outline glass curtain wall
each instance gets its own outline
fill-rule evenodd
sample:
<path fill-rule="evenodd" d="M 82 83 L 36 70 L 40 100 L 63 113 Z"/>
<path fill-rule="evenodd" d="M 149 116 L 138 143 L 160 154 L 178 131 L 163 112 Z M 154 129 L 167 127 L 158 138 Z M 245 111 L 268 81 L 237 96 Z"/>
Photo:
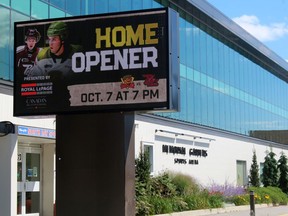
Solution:
<path fill-rule="evenodd" d="M 0 0 L 0 44 L 0 79 L 4 80 L 13 81 L 13 39 L 14 31 L 13 27 L 15 21 L 52 18 L 122 11 L 155 8 L 170 6 L 178 11 L 180 15 L 180 64 L 181 112 L 158 114 L 165 117 L 171 118 L 190 123 L 202 125 L 247 135 L 252 135 L 256 132 L 279 130 L 286 130 L 288 126 L 288 103 L 286 99 L 288 92 L 288 84 L 217 39 L 217 34 L 210 29 L 171 5 L 165 0 L 159 0 L 160 4 L 152 0 L 76 0 L 72 1 L 66 0 Z"/>
<path fill-rule="evenodd" d="M 209 28 L 200 23 L 196 20 L 183 13 L 178 11 L 181 16 L 180 21 L 180 84 L 181 108 L 180 112 L 174 113 L 164 113 L 163 116 L 186 122 L 212 127 L 229 131 L 261 138 L 287 144 L 287 141 L 279 139 L 275 140 L 272 134 L 276 132 L 288 130 L 288 113 L 286 96 L 288 92 L 288 86 L 286 81 L 280 79 L 248 58 L 244 56 L 226 44 L 218 40 L 219 36 Z"/>

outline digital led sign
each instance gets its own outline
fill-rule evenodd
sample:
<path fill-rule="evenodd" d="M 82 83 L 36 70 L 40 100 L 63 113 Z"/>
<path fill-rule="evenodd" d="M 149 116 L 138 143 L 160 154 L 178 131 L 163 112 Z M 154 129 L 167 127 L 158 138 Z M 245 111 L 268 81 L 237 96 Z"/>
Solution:
<path fill-rule="evenodd" d="M 14 116 L 26 116 L 82 112 L 117 111 L 177 111 L 179 104 L 179 75 L 178 14 L 173 10 L 166 8 L 147 10 L 56 19 L 50 20 L 38 20 L 15 23 L 14 102 Z"/>

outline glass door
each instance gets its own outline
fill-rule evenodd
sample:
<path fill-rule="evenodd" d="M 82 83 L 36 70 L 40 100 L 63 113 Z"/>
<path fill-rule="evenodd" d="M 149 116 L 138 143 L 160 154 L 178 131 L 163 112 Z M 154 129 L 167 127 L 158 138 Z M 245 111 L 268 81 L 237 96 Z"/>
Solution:
<path fill-rule="evenodd" d="M 237 185 L 240 186 L 245 186 L 247 183 L 246 178 L 247 180 L 246 169 L 246 161 L 241 161 L 237 160 Z"/>
<path fill-rule="evenodd" d="M 17 179 L 18 183 L 17 196 L 17 215 L 26 216 L 39 216 L 40 212 L 40 198 L 41 164 L 41 153 L 40 149 L 26 148 L 19 148 L 18 153 L 18 158 Z"/>

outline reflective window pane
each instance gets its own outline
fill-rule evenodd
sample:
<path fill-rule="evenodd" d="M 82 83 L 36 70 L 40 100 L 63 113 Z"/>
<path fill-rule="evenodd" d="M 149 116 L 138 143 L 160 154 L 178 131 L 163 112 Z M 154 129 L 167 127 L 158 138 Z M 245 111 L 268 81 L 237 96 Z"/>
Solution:
<path fill-rule="evenodd" d="M 120 5 L 121 11 L 128 11 L 132 9 L 132 1 L 134 0 L 122 0 L 124 1 L 120 1 Z"/>
<path fill-rule="evenodd" d="M 74 15 L 80 15 L 81 13 L 80 14 L 81 5 L 81 1 L 79 0 L 73 0 L 73 3 L 69 3 L 69 1 L 66 6 L 68 13 L 70 13 Z"/>
<path fill-rule="evenodd" d="M 186 23 L 184 19 L 180 18 L 179 24 L 180 30 L 179 28 L 180 32 L 180 63 L 185 64 L 186 64 L 186 57 L 185 53 L 186 49 L 185 50 L 186 44 Z"/>
<path fill-rule="evenodd" d="M 14 78 L 14 33 L 13 33 L 10 37 L 9 50 L 10 55 L 9 56 L 10 59 L 9 64 L 9 75 L 8 79 L 11 80 L 15 79 Z M 14 32 L 14 22 L 21 21 L 25 21 L 30 20 L 30 17 L 28 16 L 26 16 L 17 12 L 11 11 L 11 28 L 13 32 Z"/>
<path fill-rule="evenodd" d="M 26 180 L 31 181 L 40 181 L 40 175 L 41 177 L 40 170 L 40 154 L 27 153 L 26 156 L 26 171 L 27 169 L 26 176 Z"/>
<path fill-rule="evenodd" d="M 4 74 L 4 64 L 8 65 L 9 63 L 9 55 L 6 54 L 9 53 L 9 49 L 10 35 L 9 37 L 10 29 L 10 13 L 8 9 L 1 7 L 0 8 L 0 21 L 1 19 L 0 26 L 0 39 L 1 37 L 0 44 L 0 57 L 1 55 L 0 62 L 0 78 L 3 78 Z"/>
<path fill-rule="evenodd" d="M 40 192 L 26 192 L 26 214 L 33 213 L 39 213 L 40 211 Z"/>
<path fill-rule="evenodd" d="M 109 10 L 109 12 L 116 12 L 120 11 L 120 1 L 118 0 L 109 0 L 108 6 Z"/>
<path fill-rule="evenodd" d="M 4 63 L 0 62 L 0 78 L 5 80 L 9 80 L 9 65 Z"/>
<path fill-rule="evenodd" d="M 61 10 L 57 9 L 53 7 L 50 7 L 50 18 L 56 18 L 65 17 L 65 12 Z"/>
<path fill-rule="evenodd" d="M 143 4 L 142 0 L 133 0 L 132 3 L 132 9 L 135 10 L 139 10 L 143 8 Z"/>
<path fill-rule="evenodd" d="M 22 192 L 17 192 L 17 215 L 20 214 L 22 214 Z"/>
<path fill-rule="evenodd" d="M 82 2 L 81 11 L 82 9 L 81 14 L 85 15 L 86 13 L 86 15 L 90 14 L 94 14 L 95 8 L 95 0 L 83 0 Z"/>
<path fill-rule="evenodd" d="M 24 14 L 30 15 L 30 0 L 23 0 L 19 1 L 11 1 L 11 7 L 16 10 L 23 12 L 21 13 L 26 13 Z"/>
<path fill-rule="evenodd" d="M 110 3 L 106 0 L 97 0 L 96 2 L 95 11 L 97 14 L 100 13 L 107 13 L 108 11 L 108 3 Z"/>
<path fill-rule="evenodd" d="M 47 19 L 49 17 L 48 14 L 48 4 L 42 2 L 44 1 L 41 0 L 32 0 L 31 11 L 31 16 L 37 19 Z"/>
<path fill-rule="evenodd" d="M 164 7 L 162 5 L 157 2 L 153 1 L 152 2 L 152 8 L 159 8 Z"/>
<path fill-rule="evenodd" d="M 0 3 L 7 6 L 10 6 L 10 0 L 0 0 Z"/>
<path fill-rule="evenodd" d="M 65 2 L 67 1 L 63 0 L 50 0 L 50 3 L 55 6 L 63 10 L 65 10 Z"/>
<path fill-rule="evenodd" d="M 149 9 L 153 7 L 153 2 L 155 1 L 151 0 L 143 0 L 143 9 Z"/>
<path fill-rule="evenodd" d="M 20 182 L 22 181 L 22 162 L 18 162 L 17 165 L 17 181 Z"/>

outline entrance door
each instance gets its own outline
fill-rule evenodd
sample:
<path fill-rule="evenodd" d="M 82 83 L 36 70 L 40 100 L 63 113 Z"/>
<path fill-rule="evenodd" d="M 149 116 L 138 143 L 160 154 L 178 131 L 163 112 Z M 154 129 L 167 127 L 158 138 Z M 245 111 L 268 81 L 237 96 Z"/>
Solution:
<path fill-rule="evenodd" d="M 17 179 L 18 183 L 17 198 L 17 215 L 26 216 L 39 216 L 40 212 L 40 196 L 41 164 L 41 148 L 23 148 L 19 147 L 18 152 L 18 158 Z"/>
<path fill-rule="evenodd" d="M 248 181 L 247 183 L 246 167 L 246 161 L 238 161 L 237 159 L 237 185 L 239 186 L 243 186 L 247 185 Z"/>

